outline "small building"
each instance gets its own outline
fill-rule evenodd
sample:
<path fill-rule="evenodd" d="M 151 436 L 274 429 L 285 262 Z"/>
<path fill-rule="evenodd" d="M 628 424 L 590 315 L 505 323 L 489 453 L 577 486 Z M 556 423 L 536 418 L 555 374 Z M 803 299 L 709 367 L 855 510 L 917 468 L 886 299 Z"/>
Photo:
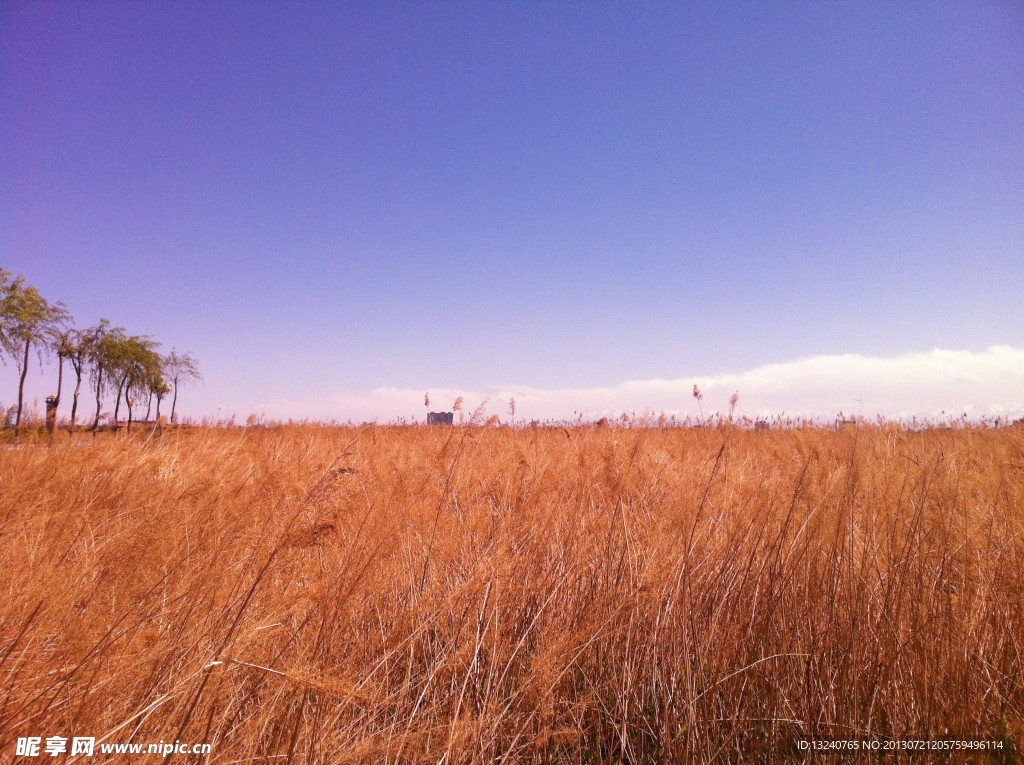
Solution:
<path fill-rule="evenodd" d="M 55 396 L 48 396 L 45 400 L 46 408 L 45 421 L 45 425 L 48 431 L 52 433 L 56 427 L 57 410 L 59 403 L 59 398 Z"/>
<path fill-rule="evenodd" d="M 447 425 L 451 426 L 453 423 L 453 412 L 429 412 L 427 418 L 427 425 Z"/>

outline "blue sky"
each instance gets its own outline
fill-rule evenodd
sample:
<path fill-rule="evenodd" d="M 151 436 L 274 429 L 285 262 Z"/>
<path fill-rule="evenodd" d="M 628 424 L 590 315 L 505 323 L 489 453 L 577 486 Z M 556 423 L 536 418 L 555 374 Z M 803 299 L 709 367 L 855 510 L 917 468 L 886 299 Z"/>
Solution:
<path fill-rule="evenodd" d="M 1012 2 L 940 3 L 94 3 L 8 3 L 0 14 L 0 264 L 67 304 L 81 326 L 104 318 L 198 356 L 207 381 L 182 401 L 185 412 L 352 418 L 422 415 L 422 390 L 496 397 L 529 391 L 621 390 L 594 412 L 637 409 L 625 382 L 731 379 L 771 365 L 830 358 L 898 359 L 939 350 L 961 352 L 967 375 L 983 367 L 990 347 L 1005 349 L 995 383 L 1024 374 L 1024 300 L 1024 9 Z M 992 387 L 949 394 L 950 407 L 1024 412 L 1024 394 Z M 937 408 L 944 398 L 915 407 L 919 381 L 861 406 L 887 413 Z M 855 388 L 828 374 L 821 382 L 824 408 L 849 408 Z M 787 398 L 740 399 L 751 407 L 800 410 L 802 391 Z M 539 394 L 537 413 L 556 417 L 568 399 Z M 13 365 L 0 370 L 0 401 L 12 399 Z M 688 412 L 694 402 L 667 396 L 660 406 Z M 47 384 L 36 366 L 28 388 L 41 397 Z"/>

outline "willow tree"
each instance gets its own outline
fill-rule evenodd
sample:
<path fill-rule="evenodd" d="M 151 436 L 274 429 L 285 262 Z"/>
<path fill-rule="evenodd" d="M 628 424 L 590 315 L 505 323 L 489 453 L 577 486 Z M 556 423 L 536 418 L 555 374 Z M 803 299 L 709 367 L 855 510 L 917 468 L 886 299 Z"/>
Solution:
<path fill-rule="evenodd" d="M 144 336 L 128 336 L 120 332 L 110 335 L 104 344 L 105 365 L 109 386 L 115 395 L 115 406 L 113 414 L 115 428 L 119 427 L 119 415 L 122 396 L 129 411 L 129 424 L 132 419 L 133 396 L 140 387 L 147 386 L 150 378 L 158 373 L 161 360 L 156 351 L 157 343 Z"/>
<path fill-rule="evenodd" d="M 153 386 L 150 390 L 151 395 L 155 395 L 157 403 L 155 418 L 159 424 L 160 418 L 160 409 L 163 398 L 171 391 L 171 387 L 167 382 L 162 373 L 157 381 L 155 381 Z M 147 410 L 147 420 L 148 418 L 148 408 Z"/>
<path fill-rule="evenodd" d="M 170 417 L 171 423 L 175 422 L 176 403 L 179 387 L 184 384 L 201 381 L 202 377 L 199 371 L 196 359 L 188 352 L 179 354 L 176 350 L 172 349 L 171 353 L 164 359 L 163 368 L 164 376 L 171 385 L 173 389 L 172 411 Z"/>
<path fill-rule="evenodd" d="M 91 430 L 95 433 L 98 428 L 101 412 L 103 393 L 111 387 L 116 375 L 120 344 L 125 338 L 125 330 L 121 327 L 114 327 L 109 320 L 103 318 L 98 325 L 85 331 L 87 347 L 87 360 L 89 365 L 91 382 L 96 394 L 96 412 Z"/>
<path fill-rule="evenodd" d="M 70 426 L 71 432 L 75 430 L 78 403 L 83 375 L 89 354 L 89 346 L 90 338 L 87 332 L 76 330 L 70 330 L 67 334 L 66 340 L 62 343 L 63 357 L 69 361 L 76 376 L 76 385 L 73 395 L 70 419 Z M 60 388 L 58 384 L 58 398 L 60 394 Z"/>
<path fill-rule="evenodd" d="M 18 403 L 15 425 L 15 441 L 19 437 L 23 411 L 24 389 L 31 351 L 34 345 L 42 361 L 43 352 L 56 347 L 58 334 L 71 317 L 63 303 L 49 303 L 34 286 L 28 285 L 22 275 L 12 279 L 9 272 L 0 273 L 0 326 L 0 342 L 5 353 L 14 359 L 19 371 Z"/>
<path fill-rule="evenodd" d="M 129 432 L 133 421 L 133 408 L 136 398 L 147 394 L 156 385 L 156 381 L 161 377 L 161 367 L 162 359 L 155 349 L 160 345 L 147 336 L 131 336 L 121 340 L 117 362 L 117 370 L 120 376 L 118 387 L 118 399 L 123 395 L 128 411 L 128 423 L 127 427 Z M 117 425 L 117 406 L 115 406 L 115 428 Z"/>
<path fill-rule="evenodd" d="M 71 348 L 72 329 L 56 331 L 53 340 L 53 347 L 58 359 L 58 372 L 57 391 L 55 397 L 55 410 L 59 407 L 62 394 L 64 363 L 67 358 Z"/>

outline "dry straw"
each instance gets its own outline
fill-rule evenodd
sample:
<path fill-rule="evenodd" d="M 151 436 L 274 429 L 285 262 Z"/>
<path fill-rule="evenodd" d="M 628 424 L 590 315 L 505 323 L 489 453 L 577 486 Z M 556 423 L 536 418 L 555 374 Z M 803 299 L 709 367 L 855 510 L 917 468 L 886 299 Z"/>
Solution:
<path fill-rule="evenodd" d="M 1024 746 L 1024 661 L 1024 429 L 969 429 L 916 432 L 864 425 L 840 431 L 711 429 L 314 427 L 176 430 L 159 439 L 102 435 L 93 444 L 58 443 L 0 452 L 0 759 L 10 759 L 18 735 L 85 735 L 110 740 L 210 742 L 210 762 L 563 762 L 776 761 L 800 757 L 796 742 L 811 736 L 981 739 L 1001 742 L 1008 757 Z"/>

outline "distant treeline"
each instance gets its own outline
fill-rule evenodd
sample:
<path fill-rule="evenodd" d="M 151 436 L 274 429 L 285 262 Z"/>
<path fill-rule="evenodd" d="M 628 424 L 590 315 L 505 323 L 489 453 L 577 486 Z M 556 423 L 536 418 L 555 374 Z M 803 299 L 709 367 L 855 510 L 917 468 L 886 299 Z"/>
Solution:
<path fill-rule="evenodd" d="M 96 326 L 80 329 L 75 327 L 73 317 L 62 302 L 51 303 L 22 277 L 0 268 L 0 357 L 5 365 L 10 357 L 18 372 L 18 397 L 12 423 L 5 417 L 5 427 L 13 426 L 16 440 L 22 428 L 25 384 L 30 360 L 33 353 L 41 360 L 54 354 L 58 361 L 57 392 L 51 397 L 55 410 L 60 404 L 66 361 L 75 379 L 69 422 L 72 430 L 76 427 L 83 379 L 87 379 L 90 398 L 95 395 L 95 409 L 90 427 L 95 431 L 101 422 L 103 398 L 114 393 L 113 423 L 117 427 L 122 400 L 126 406 L 128 428 L 132 424 L 135 408 L 146 400 L 145 419 L 149 419 L 155 398 L 155 416 L 159 421 L 161 402 L 172 393 L 170 420 L 175 421 L 178 390 L 183 385 L 201 380 L 197 362 L 190 353 L 173 350 L 165 356 L 159 353 L 160 343 L 147 335 L 132 335 L 103 317 Z"/>

